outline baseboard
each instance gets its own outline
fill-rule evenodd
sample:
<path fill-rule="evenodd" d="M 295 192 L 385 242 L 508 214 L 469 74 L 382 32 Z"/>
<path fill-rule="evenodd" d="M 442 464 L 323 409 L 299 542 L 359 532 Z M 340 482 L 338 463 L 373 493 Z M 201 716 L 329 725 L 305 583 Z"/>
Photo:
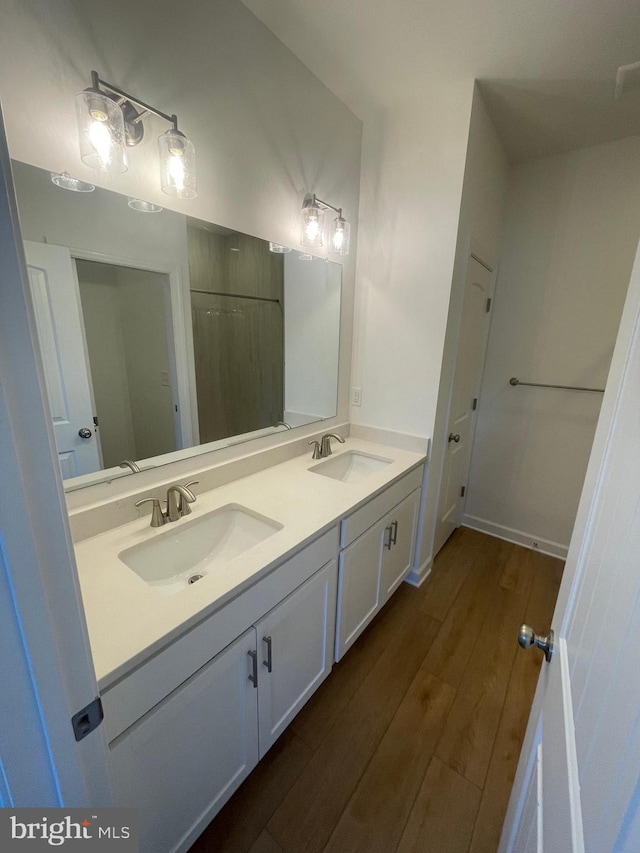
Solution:
<path fill-rule="evenodd" d="M 472 516 L 464 514 L 462 520 L 462 525 L 496 537 L 560 559 L 567 559 L 568 546 L 538 537 L 534 534 L 527 533 Z"/>
<path fill-rule="evenodd" d="M 415 587 L 420 587 L 425 582 L 431 571 L 433 564 L 433 558 L 429 556 L 420 566 L 417 570 L 413 570 L 405 577 L 405 582 Z"/>

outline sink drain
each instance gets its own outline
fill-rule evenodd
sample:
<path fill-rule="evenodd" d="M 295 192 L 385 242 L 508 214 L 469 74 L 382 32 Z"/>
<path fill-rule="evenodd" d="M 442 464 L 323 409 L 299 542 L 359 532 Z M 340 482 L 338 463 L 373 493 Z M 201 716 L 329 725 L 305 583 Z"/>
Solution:
<path fill-rule="evenodd" d="M 196 574 L 188 578 L 188 584 L 192 584 L 199 580 L 204 576 L 200 574 Z"/>

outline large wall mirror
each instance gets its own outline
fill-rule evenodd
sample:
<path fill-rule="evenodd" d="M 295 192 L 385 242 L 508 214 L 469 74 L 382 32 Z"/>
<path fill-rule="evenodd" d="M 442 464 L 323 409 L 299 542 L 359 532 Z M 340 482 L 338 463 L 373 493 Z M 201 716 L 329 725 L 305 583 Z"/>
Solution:
<path fill-rule="evenodd" d="M 150 211 L 144 203 L 105 189 L 74 193 L 53 183 L 49 172 L 15 161 L 13 165 L 20 219 L 60 463 L 66 489 L 76 488 L 235 443 L 329 418 L 336 415 L 340 324 L 341 265 L 167 210 Z"/>

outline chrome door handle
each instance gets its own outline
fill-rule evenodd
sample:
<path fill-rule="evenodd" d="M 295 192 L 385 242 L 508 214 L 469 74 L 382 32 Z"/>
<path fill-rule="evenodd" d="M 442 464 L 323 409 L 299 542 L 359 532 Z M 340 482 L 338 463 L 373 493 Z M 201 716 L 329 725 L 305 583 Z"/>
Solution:
<path fill-rule="evenodd" d="M 264 636 L 263 641 L 267 647 L 267 660 L 263 660 L 263 665 L 267 667 L 267 670 L 270 674 L 272 671 L 272 636 Z"/>
<path fill-rule="evenodd" d="M 538 636 L 530 626 L 526 624 L 521 624 L 519 631 L 518 642 L 523 649 L 528 649 L 535 645 L 535 646 L 543 651 L 547 662 L 550 662 L 554 648 L 553 639 L 554 641 L 554 633 L 551 629 L 548 636 Z"/>
<path fill-rule="evenodd" d="M 390 536 L 390 540 L 391 544 L 395 545 L 397 541 L 398 524 L 397 520 L 391 524 L 392 531 Z"/>
<path fill-rule="evenodd" d="M 257 658 L 257 651 L 251 650 L 248 653 L 252 660 L 252 674 L 249 675 L 248 678 L 252 683 L 255 689 L 258 685 Z"/>
<path fill-rule="evenodd" d="M 453 441 L 453 442 L 458 443 L 460 440 L 460 434 L 456 434 L 450 433 L 448 437 L 448 441 L 449 443 Z"/>
<path fill-rule="evenodd" d="M 78 434 L 80 438 L 86 439 L 90 438 L 92 436 L 92 432 L 89 428 L 85 427 L 79 429 Z"/>

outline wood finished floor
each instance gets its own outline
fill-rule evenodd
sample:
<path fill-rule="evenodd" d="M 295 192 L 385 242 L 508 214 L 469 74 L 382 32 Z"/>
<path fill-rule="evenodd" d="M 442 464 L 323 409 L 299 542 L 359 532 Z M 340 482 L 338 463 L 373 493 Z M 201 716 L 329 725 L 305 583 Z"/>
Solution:
<path fill-rule="evenodd" d="M 404 583 L 262 761 L 192 847 L 190 853 L 446 853 L 495 853 L 543 656 L 517 648 L 517 629 L 524 620 L 542 632 L 549 627 L 563 567 L 561 561 L 461 527 L 439 553 L 428 581 L 418 590 Z"/>

